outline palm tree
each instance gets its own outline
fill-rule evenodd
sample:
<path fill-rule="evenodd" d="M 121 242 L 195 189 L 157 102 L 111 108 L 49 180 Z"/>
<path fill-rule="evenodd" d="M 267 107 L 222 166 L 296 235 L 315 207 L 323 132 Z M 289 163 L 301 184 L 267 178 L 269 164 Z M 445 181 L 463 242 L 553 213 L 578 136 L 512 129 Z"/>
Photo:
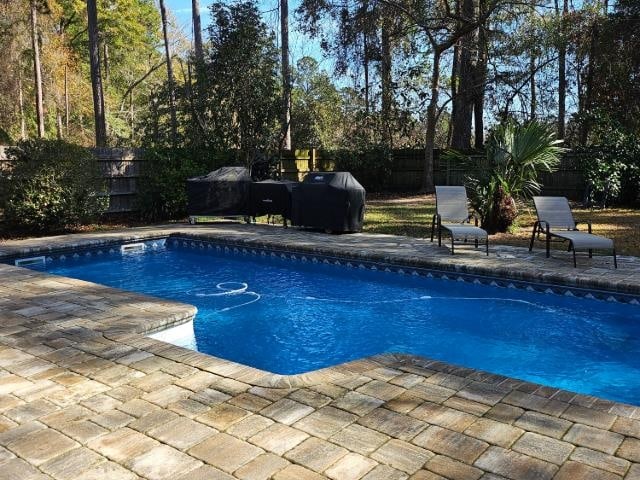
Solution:
<path fill-rule="evenodd" d="M 480 215 L 483 228 L 490 233 L 505 232 L 514 222 L 518 214 L 517 201 L 527 199 L 540 192 L 542 186 L 537 179 L 541 172 L 551 172 L 556 170 L 560 161 L 560 155 L 564 150 L 560 145 L 563 141 L 557 139 L 553 128 L 535 121 L 522 125 L 517 125 L 511 122 L 498 126 L 490 136 L 486 145 L 486 160 L 480 169 L 474 166 L 474 173 L 467 177 L 467 186 L 470 192 L 471 204 Z M 453 151 L 450 155 L 469 163 L 469 158 Z"/>

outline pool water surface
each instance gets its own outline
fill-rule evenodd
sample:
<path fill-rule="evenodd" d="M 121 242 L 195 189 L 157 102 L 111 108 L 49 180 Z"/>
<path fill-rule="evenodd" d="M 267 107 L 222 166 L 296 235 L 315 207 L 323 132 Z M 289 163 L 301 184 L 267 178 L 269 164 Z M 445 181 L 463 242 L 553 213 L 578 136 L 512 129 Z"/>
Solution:
<path fill-rule="evenodd" d="M 196 336 L 185 343 L 199 351 L 275 373 L 294 375 L 381 353 L 409 353 L 612 400 L 640 404 L 640 306 L 430 278 L 249 255 L 238 255 L 170 246 L 165 248 L 130 254 L 81 255 L 47 263 L 47 272 L 196 305 L 199 310 L 192 327 Z"/>

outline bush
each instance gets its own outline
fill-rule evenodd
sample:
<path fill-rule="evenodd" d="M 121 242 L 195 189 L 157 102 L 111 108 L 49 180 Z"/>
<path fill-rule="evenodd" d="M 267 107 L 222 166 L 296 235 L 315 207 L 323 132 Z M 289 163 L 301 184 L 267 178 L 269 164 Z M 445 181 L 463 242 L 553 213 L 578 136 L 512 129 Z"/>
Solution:
<path fill-rule="evenodd" d="M 186 178 L 201 175 L 209 171 L 210 162 L 191 151 L 184 149 L 158 148 L 151 148 L 145 151 L 145 165 L 140 181 L 137 199 L 137 205 L 142 219 L 154 221 L 159 220 L 184 218 L 187 214 Z"/>
<path fill-rule="evenodd" d="M 96 160 L 90 151 L 82 147 L 58 140 L 27 140 L 19 142 L 17 147 L 8 149 L 8 158 L 12 165 L 10 172 L 3 178 L 3 186 L 6 192 L 3 202 L 5 219 L 9 226 L 27 231 L 54 232 L 93 221 L 108 208 L 105 183 Z"/>
<path fill-rule="evenodd" d="M 597 204 L 604 207 L 612 203 L 633 204 L 640 200 L 640 144 L 632 135 L 612 136 L 604 143 L 576 149 L 579 154 L 580 165 L 583 170 L 588 185 L 585 203 L 590 204 Z"/>

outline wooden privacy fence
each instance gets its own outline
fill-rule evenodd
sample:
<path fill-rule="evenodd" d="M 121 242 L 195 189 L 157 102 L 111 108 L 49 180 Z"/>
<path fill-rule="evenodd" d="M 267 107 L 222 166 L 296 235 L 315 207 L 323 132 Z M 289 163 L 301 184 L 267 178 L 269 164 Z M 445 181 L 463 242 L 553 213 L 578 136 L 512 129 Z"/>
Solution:
<path fill-rule="evenodd" d="M 136 208 L 136 197 L 138 190 L 138 181 L 141 176 L 143 161 L 143 150 L 132 148 L 93 148 L 92 151 L 96 157 L 101 170 L 107 181 L 107 185 L 110 199 L 108 213 L 121 213 L 134 211 Z"/>
<path fill-rule="evenodd" d="M 389 154 L 387 176 L 382 182 L 377 171 L 370 169 L 350 168 L 351 172 L 368 191 L 375 191 L 375 186 L 383 182 L 384 190 L 402 192 L 418 191 L 421 187 L 424 174 L 424 162 L 425 152 L 421 149 L 398 149 Z M 552 173 L 541 173 L 539 180 L 543 185 L 542 195 L 561 195 L 573 199 L 582 199 L 585 188 L 585 178 L 580 168 L 578 155 L 572 152 L 567 152 L 562 156 L 558 170 Z M 309 171 L 330 171 L 340 168 L 340 163 L 321 151 L 313 150 L 297 150 L 283 157 L 282 166 L 282 177 L 293 180 L 301 180 Z M 470 171 L 467 166 L 445 157 L 440 150 L 434 150 L 434 181 L 436 185 L 462 185 Z M 488 167 L 485 156 L 477 155 L 471 157 L 479 169 Z M 364 166 L 368 163 L 366 158 L 360 163 Z"/>
<path fill-rule="evenodd" d="M 144 160 L 143 150 L 134 148 L 91 148 L 107 181 L 110 200 L 108 213 L 123 213 L 135 211 L 138 182 L 142 175 Z M 381 184 L 387 191 L 406 192 L 416 191 L 420 189 L 424 171 L 424 150 L 414 149 L 399 149 L 392 152 L 387 159 L 387 170 L 382 179 L 379 170 L 364 167 L 378 161 L 379 158 L 360 157 L 359 167 L 349 169 L 368 191 L 379 190 Z M 579 168 L 578 155 L 568 152 L 563 155 L 558 172 L 540 174 L 540 180 L 544 187 L 542 193 L 546 195 L 560 195 L 575 199 L 582 199 L 585 187 L 585 179 Z M 309 171 L 329 171 L 340 168 L 340 162 L 331 154 L 312 149 L 293 151 L 282 157 L 281 172 L 283 179 L 301 180 Z M 441 155 L 439 151 L 435 151 L 434 175 L 435 183 L 439 185 L 461 185 L 469 171 L 464 166 Z M 6 161 L 5 147 L 0 147 L 0 171 L 10 167 L 10 162 Z M 482 168 L 486 162 L 482 156 L 476 156 L 478 168 Z"/>

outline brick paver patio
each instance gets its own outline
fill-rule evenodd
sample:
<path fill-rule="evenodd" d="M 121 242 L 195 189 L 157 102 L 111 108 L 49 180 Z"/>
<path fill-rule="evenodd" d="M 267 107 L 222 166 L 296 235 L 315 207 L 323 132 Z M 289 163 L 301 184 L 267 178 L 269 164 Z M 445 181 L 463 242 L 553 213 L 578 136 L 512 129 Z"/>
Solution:
<path fill-rule="evenodd" d="M 310 374 L 291 377 L 276 375 L 156 341 L 142 335 L 163 326 L 182 322 L 194 315 L 193 307 L 79 281 L 0 264 L 0 479 L 233 479 L 442 479 L 640 479 L 640 408 L 599 399 L 418 357 L 384 354 Z M 333 236 L 268 227 L 225 224 L 204 227 L 175 226 L 17 241 L 0 245 L 0 256 L 182 232 L 247 243 L 438 267 L 450 270 L 509 275 L 518 278 L 610 288 L 636 294 L 640 291 L 640 264 L 636 258 L 622 258 L 617 272 L 611 269 L 606 258 L 579 258 L 579 269 L 571 268 L 571 258 L 559 251 L 549 260 L 517 248 L 493 247 L 490 258 L 461 249 L 453 258 L 428 242 L 400 237 L 365 235 Z"/>

